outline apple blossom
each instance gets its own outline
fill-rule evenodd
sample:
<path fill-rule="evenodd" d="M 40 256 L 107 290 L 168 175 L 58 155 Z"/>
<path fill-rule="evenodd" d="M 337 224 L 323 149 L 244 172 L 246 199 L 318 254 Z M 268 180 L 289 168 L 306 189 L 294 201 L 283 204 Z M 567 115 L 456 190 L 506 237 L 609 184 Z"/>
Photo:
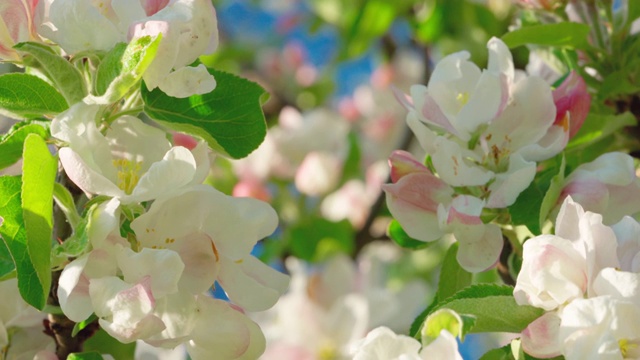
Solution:
<path fill-rule="evenodd" d="M 462 357 L 458 351 L 458 345 L 454 337 L 447 330 L 442 330 L 439 336 L 433 342 L 423 347 L 418 340 L 404 335 L 398 335 L 386 327 L 378 327 L 370 332 L 353 350 L 353 360 L 406 360 L 441 359 L 462 360 Z"/>
<path fill-rule="evenodd" d="M 489 54 L 489 68 L 483 71 L 468 60 L 469 54 L 464 52 L 449 55 L 437 64 L 427 87 L 417 85 L 411 88 L 411 97 L 401 100 L 409 110 L 407 122 L 432 161 L 435 172 L 447 184 L 453 186 L 485 186 L 483 197 L 488 208 L 500 208 L 510 206 L 535 177 L 536 161 L 545 160 L 561 151 L 569 140 L 568 127 L 563 123 L 554 126 L 555 108 L 550 87 L 540 77 L 516 75 L 513 65 L 512 57 L 504 43 L 496 37 L 488 42 Z"/>
<path fill-rule="evenodd" d="M 570 303 L 562 312 L 562 319 L 559 329 L 559 336 L 564 348 L 563 354 L 567 360 L 598 359 L 640 359 L 640 308 L 637 304 L 605 296 L 599 296 L 594 298 L 584 299 L 578 299 Z"/>
<path fill-rule="evenodd" d="M 51 125 L 51 132 L 53 136 L 68 143 L 68 147 L 62 147 L 59 151 L 60 160 L 69 178 L 84 191 L 90 194 L 106 195 L 118 198 L 122 204 L 151 200 L 162 194 L 167 195 L 183 187 L 201 183 L 210 169 L 206 143 L 202 142 L 192 151 L 180 146 L 172 147 L 162 130 L 143 123 L 140 119 L 126 115 L 115 120 L 107 131 L 106 135 L 102 135 L 95 122 L 102 107 L 81 102 L 73 105 L 70 109 L 54 118 Z"/>
<path fill-rule="evenodd" d="M 38 41 L 39 37 L 37 33 L 34 20 L 36 7 L 40 0 L 7 0 L 0 3 L 0 60 L 20 61 L 22 59 L 13 48 L 14 44 L 27 41 Z"/>
<path fill-rule="evenodd" d="M 619 152 L 612 152 L 601 155 L 591 162 L 580 165 L 566 178 L 562 192 L 559 198 L 559 202 L 569 195 L 586 210 L 602 214 L 605 224 L 611 225 L 619 221 L 625 215 L 632 215 L 640 210 L 640 179 L 637 178 L 632 156 Z"/>
<path fill-rule="evenodd" d="M 69 0 L 43 0 L 38 7 L 42 23 L 38 31 L 45 37 L 55 42 L 70 55 L 85 51 L 110 51 L 117 43 L 148 35 L 156 36 L 161 32 L 163 37 L 153 61 L 143 76 L 145 82 L 149 89 L 159 88 L 170 96 L 183 97 L 211 92 L 216 87 L 216 82 L 203 65 L 193 67 L 189 67 L 200 55 L 214 52 L 218 43 L 216 12 L 209 0 L 148 1 L 137 0 L 131 1 L 117 0 L 111 1 Z"/>
<path fill-rule="evenodd" d="M 152 205 L 148 212 L 135 219 L 130 226 L 135 232 L 140 246 L 158 249 L 170 249 L 178 253 L 186 266 L 179 285 L 181 289 L 196 294 L 206 291 L 217 280 L 233 302 L 245 309 L 253 311 L 260 311 L 271 307 L 288 285 L 288 277 L 262 263 L 249 253 L 257 241 L 271 234 L 277 226 L 277 217 L 273 209 L 267 204 L 251 198 L 235 198 L 227 196 L 207 185 L 198 185 L 182 191 L 173 197 L 157 199 Z"/>
<path fill-rule="evenodd" d="M 392 184 L 382 185 L 387 197 L 387 206 L 392 214 L 412 238 L 427 242 L 436 240 L 448 233 L 453 234 L 460 244 L 458 260 L 463 267 L 469 271 L 476 272 L 485 270 L 496 264 L 503 245 L 501 230 L 494 224 L 484 224 L 480 217 L 485 202 L 468 194 L 455 196 L 453 188 L 431 173 L 428 168 L 417 161 L 408 153 L 396 150 L 390 157 Z"/>

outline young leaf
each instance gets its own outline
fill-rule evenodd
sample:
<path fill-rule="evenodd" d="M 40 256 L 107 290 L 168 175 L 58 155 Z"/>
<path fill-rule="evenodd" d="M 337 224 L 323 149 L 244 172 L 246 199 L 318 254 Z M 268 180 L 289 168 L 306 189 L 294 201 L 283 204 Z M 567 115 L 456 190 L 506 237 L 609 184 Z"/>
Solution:
<path fill-rule="evenodd" d="M 484 354 L 479 360 L 516 360 L 513 355 L 511 349 L 511 345 L 509 344 L 499 348 L 493 349 Z"/>
<path fill-rule="evenodd" d="M 590 30 L 589 25 L 575 22 L 560 22 L 560 23 L 536 25 L 524 27 L 507 33 L 501 38 L 509 48 L 513 48 L 527 44 L 552 46 L 559 47 L 571 47 L 580 49 L 584 49 L 589 46 L 588 37 Z"/>
<path fill-rule="evenodd" d="M 86 84 L 79 70 L 74 67 L 71 63 L 56 53 L 49 47 L 42 44 L 30 42 L 18 43 L 14 48 L 25 58 L 29 66 L 37 68 L 43 72 L 51 81 L 70 105 L 80 101 L 87 95 L 87 91 Z"/>
<path fill-rule="evenodd" d="M 400 246 L 406 248 L 415 250 L 425 248 L 436 242 L 426 242 L 415 239 L 409 236 L 404 230 L 398 221 L 394 219 L 390 223 L 387 232 L 390 238 Z"/>
<path fill-rule="evenodd" d="M 0 160 L 0 169 L 6 168 L 19 160 L 22 156 L 22 154 L 24 141 L 28 134 L 34 133 L 44 138 L 47 136 L 47 131 L 44 127 L 37 124 L 28 124 L 20 127 L 16 127 L 3 138 L 0 141 Z"/>
<path fill-rule="evenodd" d="M 68 105 L 63 96 L 52 86 L 45 81 L 36 76 L 22 73 L 10 73 L 0 76 L 0 114 L 17 119 L 27 119 L 45 116 L 51 117 L 67 109 Z"/>
<path fill-rule="evenodd" d="M 450 309 L 440 309 L 429 315 L 425 321 L 421 332 L 422 344 L 428 344 L 439 337 L 441 330 L 445 330 L 454 336 L 459 337 L 463 341 L 464 337 L 475 324 L 475 318 L 472 316 L 461 315 Z"/>
<path fill-rule="evenodd" d="M 95 85 L 97 94 L 102 96 L 102 100 L 107 104 L 113 103 L 120 99 L 135 85 L 140 81 L 144 73 L 155 57 L 161 39 L 161 35 L 154 38 L 148 36 L 144 36 L 136 39 L 128 44 L 122 43 L 117 44 L 103 59 L 99 66 L 96 74 Z"/>
<path fill-rule="evenodd" d="M 198 136 L 206 140 L 211 148 L 233 158 L 241 158 L 246 156 L 258 147 L 262 142 L 266 134 L 266 125 L 261 106 L 261 99 L 265 93 L 264 89 L 255 83 L 225 72 L 209 69 L 209 73 L 215 76 L 218 85 L 212 92 L 201 95 L 194 95 L 188 98 L 175 98 L 167 95 L 157 88 L 150 92 L 143 83 L 141 95 L 145 103 L 145 112 L 153 119 L 170 129 Z"/>
<path fill-rule="evenodd" d="M 460 314 L 470 315 L 476 317 L 476 322 L 471 332 L 510 332 L 519 333 L 534 320 L 543 314 L 544 310 L 531 306 L 526 305 L 522 306 L 517 304 L 513 296 L 513 287 L 485 283 L 470 286 L 434 306 L 433 311 L 445 308 L 453 310 Z"/>
<path fill-rule="evenodd" d="M 26 252 L 22 254 L 13 253 L 14 257 L 20 256 L 29 262 L 35 273 L 23 274 L 18 273 L 18 279 L 28 276 L 29 282 L 20 287 L 21 293 L 27 302 L 40 310 L 45 306 L 51 283 L 51 275 L 50 258 L 52 231 L 53 203 L 53 191 L 55 178 L 57 171 L 57 159 L 51 155 L 45 142 L 39 135 L 31 134 L 26 137 L 24 145 L 24 155 L 21 196 L 24 225 L 26 233 Z M 29 289 L 24 289 L 25 285 Z"/>
<path fill-rule="evenodd" d="M 458 243 L 454 242 L 450 247 L 445 256 L 439 278 L 438 287 L 438 301 L 441 301 L 453 295 L 457 292 L 470 285 L 472 281 L 472 274 L 463 269 L 459 264 L 456 257 L 458 249 Z"/>
<path fill-rule="evenodd" d="M 551 180 L 557 173 L 557 169 L 551 168 L 537 175 L 537 177 L 518 197 L 515 203 L 508 207 L 511 217 L 513 225 L 525 225 L 535 235 L 541 234 L 540 219 L 542 203 L 546 193 L 549 188 Z"/>

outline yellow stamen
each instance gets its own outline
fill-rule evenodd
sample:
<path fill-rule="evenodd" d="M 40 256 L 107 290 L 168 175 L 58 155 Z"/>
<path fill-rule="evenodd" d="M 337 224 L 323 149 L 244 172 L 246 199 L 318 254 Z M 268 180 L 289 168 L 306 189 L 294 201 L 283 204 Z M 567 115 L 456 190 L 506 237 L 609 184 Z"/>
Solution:
<path fill-rule="evenodd" d="M 140 178 L 139 174 L 141 170 L 141 162 L 133 162 L 127 159 L 116 159 L 112 161 L 114 166 L 117 170 L 117 186 L 127 194 L 131 194 L 133 190 L 137 184 Z"/>

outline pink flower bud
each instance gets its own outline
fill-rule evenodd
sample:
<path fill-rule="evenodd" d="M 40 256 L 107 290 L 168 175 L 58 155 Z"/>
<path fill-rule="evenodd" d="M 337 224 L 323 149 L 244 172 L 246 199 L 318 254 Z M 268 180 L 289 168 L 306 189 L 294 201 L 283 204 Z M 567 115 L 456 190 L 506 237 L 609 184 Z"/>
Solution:
<path fill-rule="evenodd" d="M 406 175 L 414 173 L 425 172 L 431 174 L 428 168 L 418 161 L 409 153 L 405 151 L 399 150 L 395 150 L 389 158 L 389 164 L 391 168 L 391 179 L 394 184 L 401 178 Z"/>
<path fill-rule="evenodd" d="M 554 124 L 562 124 L 563 127 L 569 127 L 569 135 L 571 139 L 579 130 L 588 114 L 591 102 L 591 98 L 588 92 L 584 81 L 575 71 L 571 71 L 561 85 L 553 91 L 553 97 L 557 112 Z"/>
<path fill-rule="evenodd" d="M 0 59 L 5 60 L 9 60 L 20 61 L 21 59 L 17 52 L 11 48 L 16 44 L 21 42 L 38 40 L 38 35 L 35 29 L 34 21 L 34 12 L 39 0 L 5 0 L 0 3 Z"/>

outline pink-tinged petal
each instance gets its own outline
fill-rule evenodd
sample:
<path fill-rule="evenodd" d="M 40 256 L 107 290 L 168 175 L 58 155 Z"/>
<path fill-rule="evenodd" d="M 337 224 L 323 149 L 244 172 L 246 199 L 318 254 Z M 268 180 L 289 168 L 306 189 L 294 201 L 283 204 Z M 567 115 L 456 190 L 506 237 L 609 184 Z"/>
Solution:
<path fill-rule="evenodd" d="M 536 173 L 536 162 L 525 161 L 519 154 L 514 154 L 509 159 L 509 167 L 506 173 L 502 173 L 497 175 L 494 182 L 488 187 L 491 192 L 487 202 L 486 207 L 491 208 L 505 208 L 513 204 L 516 200 L 520 193 L 526 189 L 530 185 L 534 178 Z"/>
<path fill-rule="evenodd" d="M 601 213 L 605 212 L 609 199 L 609 192 L 607 186 L 604 184 L 595 180 L 577 180 L 569 183 L 564 187 L 558 200 L 560 204 L 569 196 L 570 196 L 585 209 L 592 212 Z"/>
<path fill-rule="evenodd" d="M 571 138 L 578 132 L 587 116 L 591 105 L 591 97 L 587 90 L 586 84 L 582 78 L 573 69 L 560 86 L 553 91 L 553 97 L 556 108 L 556 113 L 555 124 L 561 123 L 569 113 L 570 125 L 570 129 L 569 133 Z"/>
<path fill-rule="evenodd" d="M 152 314 L 155 307 L 155 299 L 151 291 L 151 280 L 148 276 L 133 286 L 116 277 L 104 277 L 92 281 L 89 287 L 89 291 L 96 315 L 101 318 L 100 323 L 101 327 L 116 339 L 123 343 L 128 343 L 154 335 L 163 331 L 165 327 L 160 318 Z"/>
<path fill-rule="evenodd" d="M 552 310 L 573 300 L 584 296 L 588 286 L 588 270 L 586 261 L 573 247 L 570 241 L 553 235 L 542 235 L 525 242 L 523 248 L 523 261 L 514 291 L 516 302 L 521 305 L 528 304 L 547 310 Z"/>
<path fill-rule="evenodd" d="M 228 303 L 201 295 L 198 300 L 198 311 L 199 317 L 191 336 L 191 340 L 186 345 L 189 354 L 193 360 L 207 360 L 217 358 L 235 360 L 244 360 L 257 359 L 264 352 L 266 345 L 265 339 L 258 325 L 242 313 L 234 309 Z M 215 327 L 210 324 L 217 324 Z"/>
<path fill-rule="evenodd" d="M 521 336 L 523 350 L 528 354 L 540 358 L 550 358 L 555 357 L 561 354 L 562 348 L 559 337 L 559 329 L 561 320 L 555 312 L 548 312 L 532 322 L 528 326 L 522 333 L 522 338 Z"/>
<path fill-rule="evenodd" d="M 396 87 L 392 86 L 391 88 L 394 96 L 399 103 L 408 110 L 414 110 L 413 100 L 412 100 L 411 96 L 408 95 L 404 93 Z"/>
<path fill-rule="evenodd" d="M 237 182 L 232 191 L 232 196 L 237 197 L 249 197 L 266 202 L 270 202 L 272 198 L 271 194 L 268 189 L 266 185 L 259 180 L 252 177 L 241 180 Z"/>
<path fill-rule="evenodd" d="M 169 2 L 169 0 L 140 0 L 141 4 L 145 11 L 147 16 L 151 16 L 166 7 Z"/>
<path fill-rule="evenodd" d="M 223 256 L 220 258 L 221 266 L 218 280 L 229 297 L 231 301 L 248 311 L 263 311 L 273 306 L 282 294 L 287 289 L 289 282 L 289 277 L 266 265 L 254 257 L 250 256 L 235 261 Z"/>
<path fill-rule="evenodd" d="M 118 254 L 117 259 L 118 265 L 122 272 L 125 282 L 132 283 L 137 283 L 147 277 L 150 277 L 150 288 L 155 297 L 161 297 L 178 291 L 178 282 L 185 266 L 177 252 L 169 250 L 143 248 L 140 252 L 137 253 L 130 249 L 124 249 Z"/>
<path fill-rule="evenodd" d="M 445 183 L 435 176 L 428 172 L 416 172 L 404 176 L 395 183 L 383 185 L 383 190 L 395 201 L 400 201 L 409 204 L 422 211 L 436 213 L 439 203 L 449 203 L 454 191 Z"/>
<path fill-rule="evenodd" d="M 429 169 L 423 164 L 414 158 L 413 155 L 408 152 L 401 150 L 394 150 L 388 160 L 391 170 L 390 174 L 392 182 L 395 183 L 399 181 L 403 176 L 413 173 L 420 172 L 426 172 L 430 173 Z"/>
<path fill-rule="evenodd" d="M 5 0 L 0 3 L 0 59 L 17 61 L 21 58 L 12 48 L 16 43 L 31 40 L 31 17 L 33 13 L 27 7 L 23 0 Z"/>
<path fill-rule="evenodd" d="M 190 150 L 193 150 L 199 143 L 197 139 L 190 135 L 178 132 L 174 132 L 172 135 L 173 138 L 173 142 L 175 146 L 182 146 Z"/>
<path fill-rule="evenodd" d="M 426 87 L 415 85 L 417 86 L 412 87 L 412 96 L 413 100 L 416 105 L 416 111 L 420 117 L 421 120 L 429 124 L 431 124 L 448 131 L 449 133 L 458 135 L 458 132 L 451 123 L 438 104 L 428 92 Z"/>
<path fill-rule="evenodd" d="M 396 201 L 391 194 L 387 192 L 386 196 L 387 206 L 394 217 L 402 226 L 409 236 L 418 240 L 429 242 L 441 238 L 444 234 L 440 229 L 438 219 L 436 213 L 432 212 L 426 212 L 408 203 Z"/>

